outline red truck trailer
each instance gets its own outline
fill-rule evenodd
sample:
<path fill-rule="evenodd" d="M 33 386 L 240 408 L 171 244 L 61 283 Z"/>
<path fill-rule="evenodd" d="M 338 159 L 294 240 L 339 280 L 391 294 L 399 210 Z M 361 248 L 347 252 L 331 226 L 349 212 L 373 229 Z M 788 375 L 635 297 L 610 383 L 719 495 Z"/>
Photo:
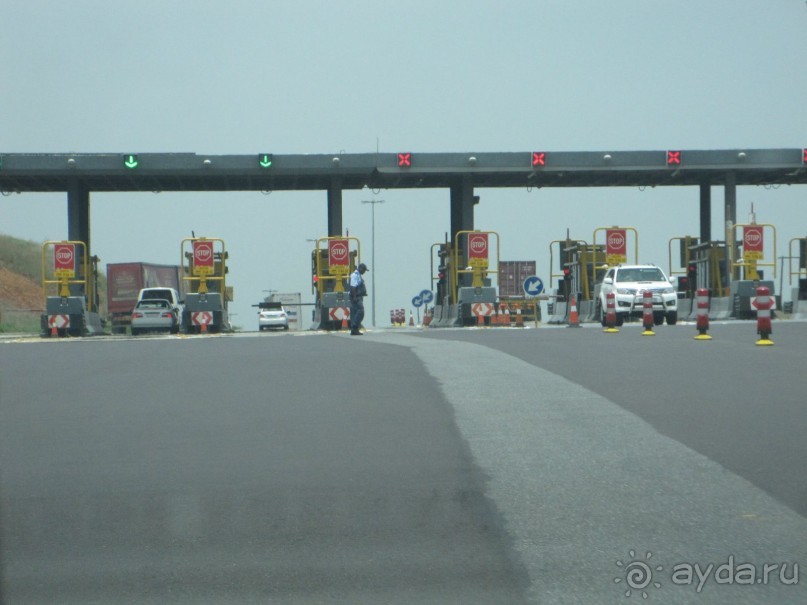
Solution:
<path fill-rule="evenodd" d="M 137 300 L 139 291 L 144 288 L 157 287 L 168 287 L 173 288 L 183 294 L 183 285 L 181 277 L 181 267 L 174 265 L 160 265 L 136 262 L 107 264 L 107 304 L 109 324 L 113 334 L 124 334 L 131 322 L 131 315 Z"/>

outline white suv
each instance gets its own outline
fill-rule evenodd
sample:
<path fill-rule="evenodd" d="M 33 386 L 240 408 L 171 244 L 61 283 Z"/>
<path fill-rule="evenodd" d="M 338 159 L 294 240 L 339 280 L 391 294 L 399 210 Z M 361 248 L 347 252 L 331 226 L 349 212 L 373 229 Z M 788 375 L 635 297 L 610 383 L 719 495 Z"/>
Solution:
<path fill-rule="evenodd" d="M 608 270 L 601 285 L 599 297 L 600 320 L 605 326 L 606 302 L 607 293 L 615 293 L 615 306 L 617 325 L 621 325 L 626 317 L 641 317 L 643 313 L 643 295 L 646 290 L 652 291 L 654 325 L 661 325 L 666 317 L 667 325 L 674 325 L 677 321 L 677 295 L 675 289 L 663 271 L 655 265 L 619 265 Z"/>

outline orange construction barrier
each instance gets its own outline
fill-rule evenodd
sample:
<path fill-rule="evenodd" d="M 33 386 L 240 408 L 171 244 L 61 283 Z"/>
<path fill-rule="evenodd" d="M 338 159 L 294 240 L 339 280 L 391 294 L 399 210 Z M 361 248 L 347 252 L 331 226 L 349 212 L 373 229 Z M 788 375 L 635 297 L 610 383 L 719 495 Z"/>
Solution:
<path fill-rule="evenodd" d="M 572 294 L 570 302 L 571 304 L 569 322 L 567 327 L 580 327 L 579 314 L 577 309 L 576 300 L 575 296 Z"/>

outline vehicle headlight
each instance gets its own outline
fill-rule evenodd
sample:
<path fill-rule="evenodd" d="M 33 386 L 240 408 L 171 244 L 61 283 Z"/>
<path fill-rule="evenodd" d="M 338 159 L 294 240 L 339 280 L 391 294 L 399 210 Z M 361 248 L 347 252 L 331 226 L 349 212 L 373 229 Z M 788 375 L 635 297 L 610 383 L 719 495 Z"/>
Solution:
<path fill-rule="evenodd" d="M 660 291 L 665 294 L 670 294 L 675 293 L 676 290 L 672 286 L 661 289 L 663 290 Z"/>
<path fill-rule="evenodd" d="M 636 290 L 632 288 L 618 288 L 616 293 L 623 295 L 635 294 Z"/>

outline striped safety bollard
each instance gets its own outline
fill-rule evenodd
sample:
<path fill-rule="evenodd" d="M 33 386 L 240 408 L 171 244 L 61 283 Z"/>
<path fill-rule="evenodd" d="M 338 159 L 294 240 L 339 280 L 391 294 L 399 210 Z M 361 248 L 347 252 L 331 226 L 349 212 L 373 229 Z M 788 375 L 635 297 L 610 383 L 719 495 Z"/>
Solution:
<path fill-rule="evenodd" d="M 616 326 L 616 320 L 617 322 L 615 307 L 615 295 L 612 291 L 606 294 L 606 326 L 604 330 L 605 333 L 616 333 L 620 331 Z"/>
<path fill-rule="evenodd" d="M 761 286 L 757 288 L 756 297 L 751 303 L 753 307 L 757 309 L 757 332 L 759 336 L 759 340 L 757 340 L 756 345 L 763 346 L 771 346 L 775 343 L 769 339 L 772 329 L 771 312 L 774 306 L 774 299 L 770 295 L 769 287 Z"/>
<path fill-rule="evenodd" d="M 700 340 L 711 340 L 712 336 L 707 333 L 709 329 L 709 290 L 705 288 L 699 288 L 696 293 L 697 307 L 697 319 L 696 326 L 699 333 L 693 339 Z"/>
<path fill-rule="evenodd" d="M 655 332 L 653 331 L 654 321 L 653 312 L 652 291 L 646 289 L 643 293 L 643 324 L 644 330 L 642 335 L 647 336 L 654 336 Z"/>

